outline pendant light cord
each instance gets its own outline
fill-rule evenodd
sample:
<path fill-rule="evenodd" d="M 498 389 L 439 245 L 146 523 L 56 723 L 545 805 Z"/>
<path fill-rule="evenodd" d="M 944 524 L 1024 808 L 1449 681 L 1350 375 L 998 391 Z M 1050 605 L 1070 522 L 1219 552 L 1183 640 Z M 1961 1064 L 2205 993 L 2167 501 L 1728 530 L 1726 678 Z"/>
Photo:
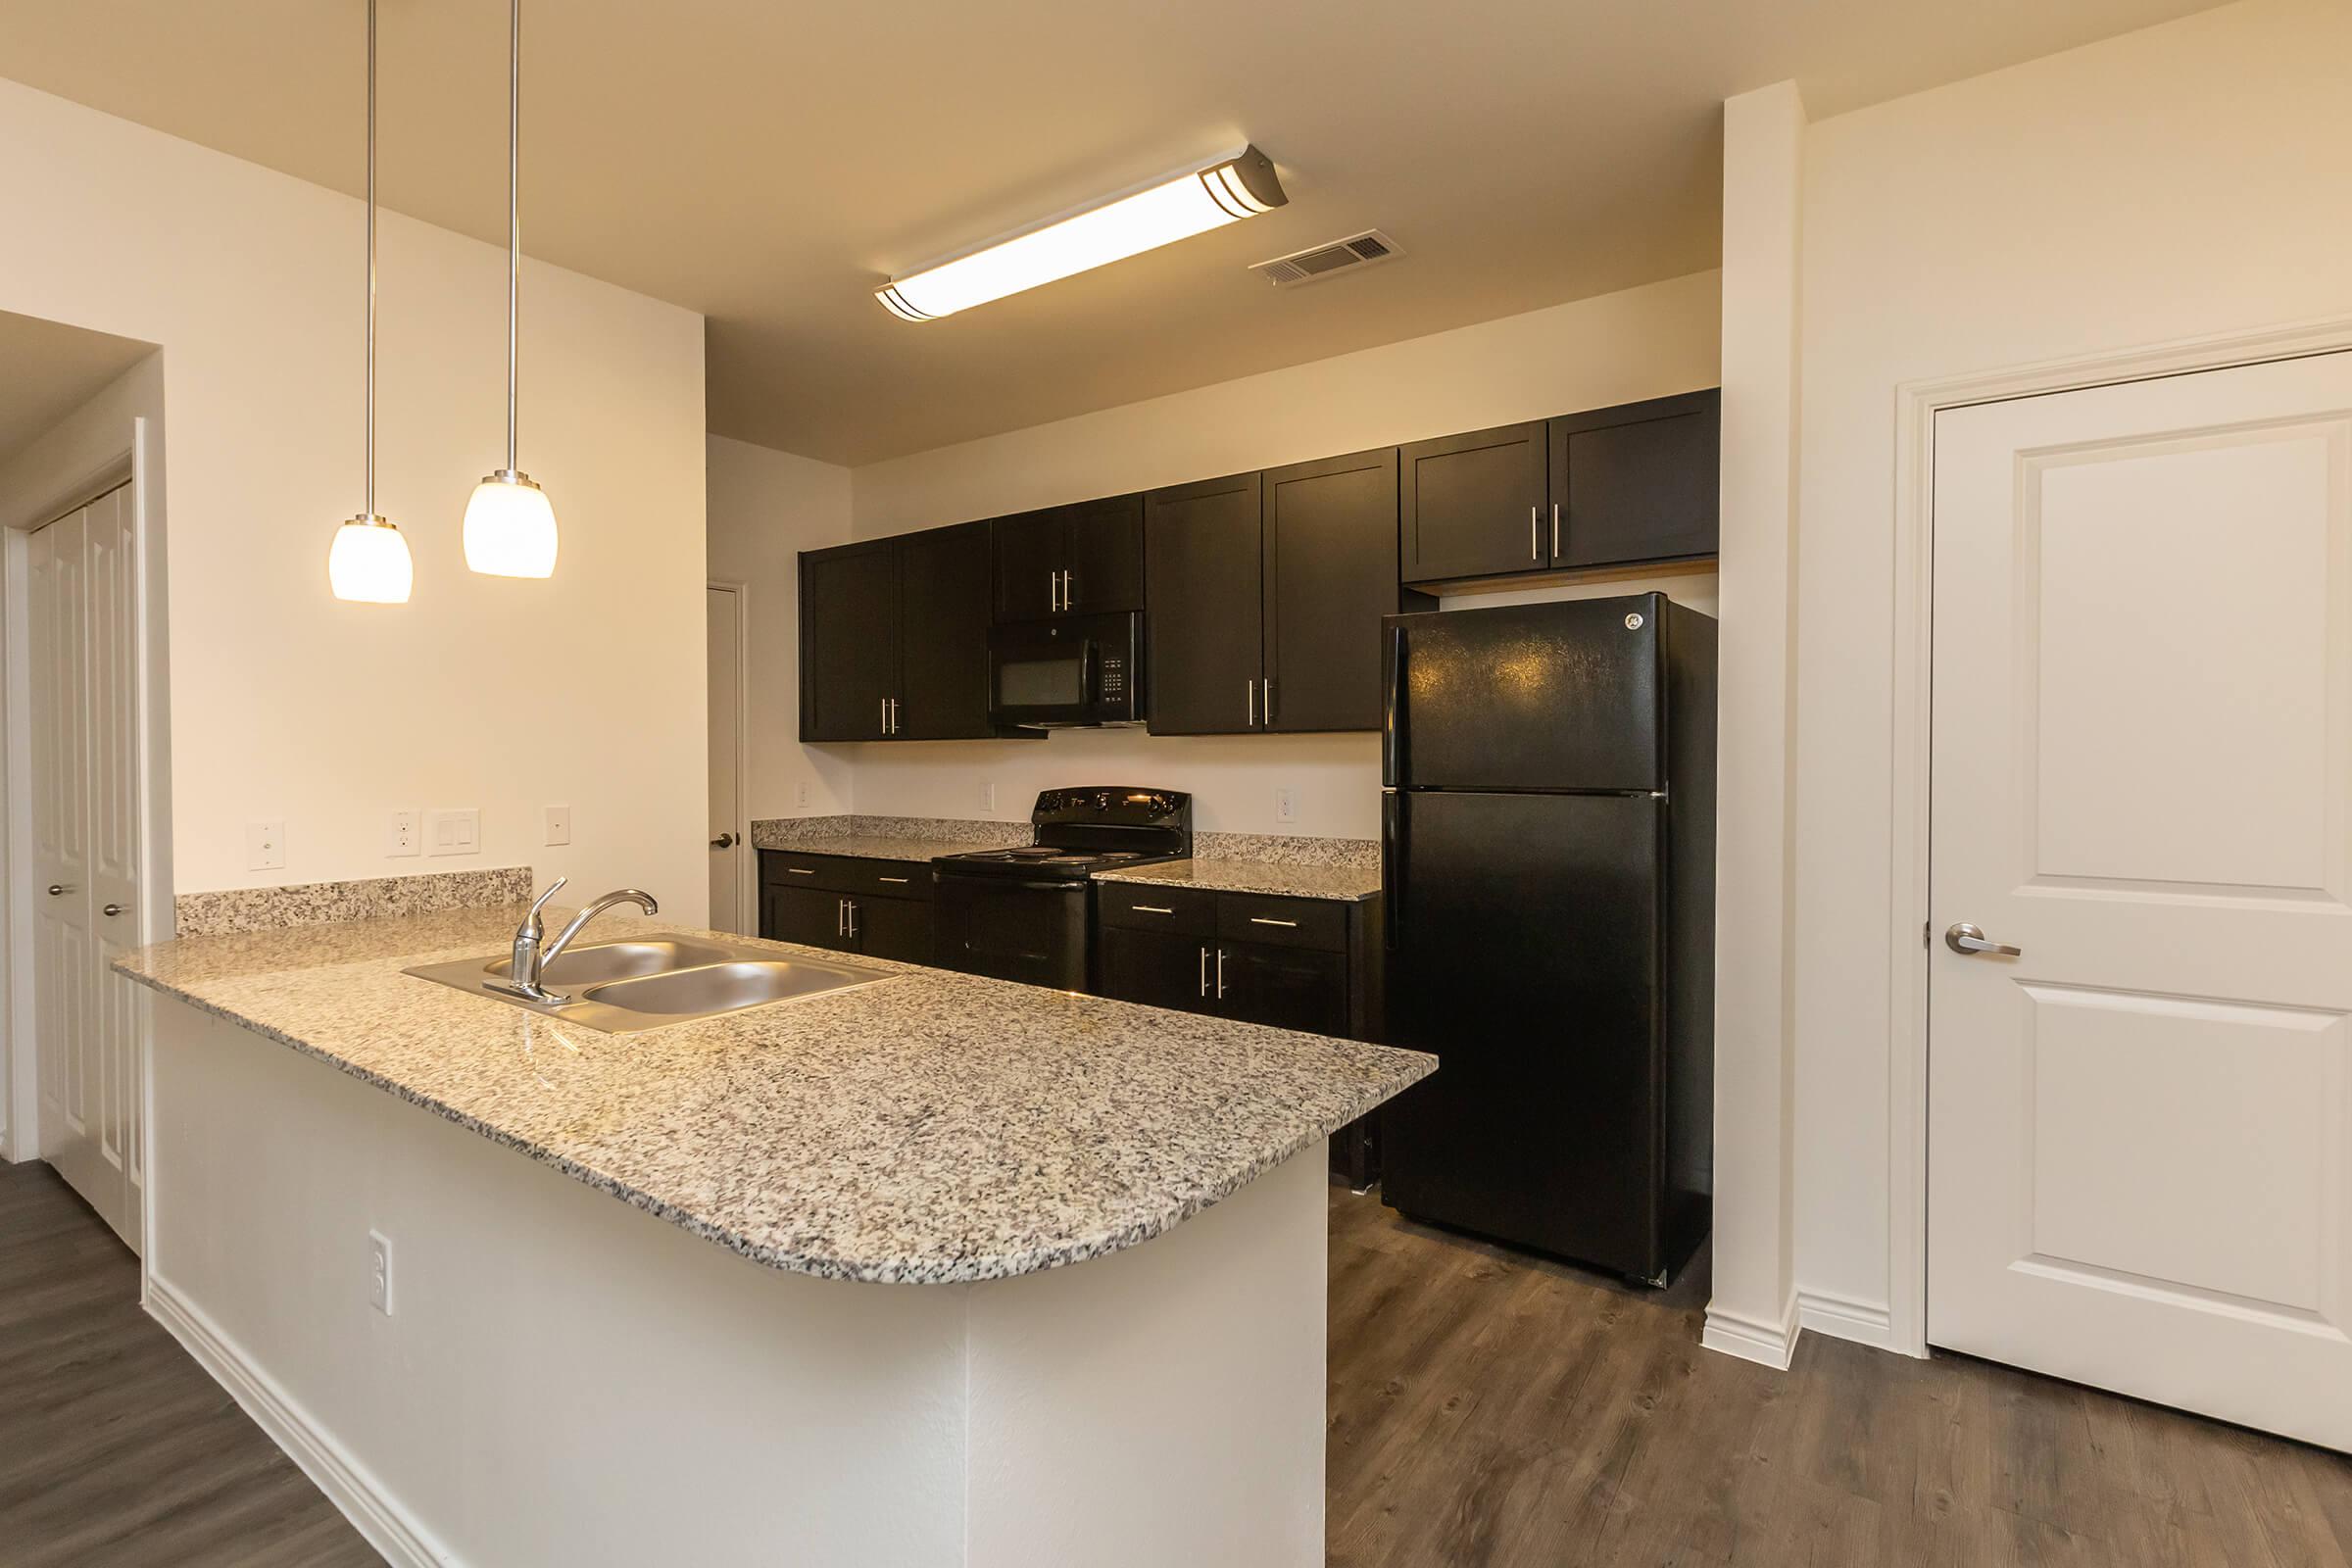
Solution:
<path fill-rule="evenodd" d="M 517 469 L 516 406 L 517 313 L 519 258 L 518 180 L 520 0 L 511 0 L 510 77 L 510 247 L 506 469 L 511 473 Z"/>
<path fill-rule="evenodd" d="M 366 517 L 376 516 L 375 491 L 376 303 L 376 0 L 368 0 L 367 16 L 368 38 L 367 127 L 367 245 L 368 253 L 366 329 Z"/>

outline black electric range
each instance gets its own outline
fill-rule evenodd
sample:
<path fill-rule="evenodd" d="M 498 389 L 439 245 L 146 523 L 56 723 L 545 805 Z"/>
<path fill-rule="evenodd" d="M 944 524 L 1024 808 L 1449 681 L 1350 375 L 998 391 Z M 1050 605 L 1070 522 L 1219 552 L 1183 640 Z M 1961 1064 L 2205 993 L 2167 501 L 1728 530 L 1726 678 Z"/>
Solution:
<path fill-rule="evenodd" d="M 1037 841 L 1031 846 L 944 857 L 934 859 L 936 961 L 956 970 L 1076 991 L 1091 991 L 1092 874 L 1100 870 L 1186 858 L 1191 854 L 1191 798 L 1186 793 L 1143 788 L 1098 786 L 1041 791 L 1031 813 Z"/>

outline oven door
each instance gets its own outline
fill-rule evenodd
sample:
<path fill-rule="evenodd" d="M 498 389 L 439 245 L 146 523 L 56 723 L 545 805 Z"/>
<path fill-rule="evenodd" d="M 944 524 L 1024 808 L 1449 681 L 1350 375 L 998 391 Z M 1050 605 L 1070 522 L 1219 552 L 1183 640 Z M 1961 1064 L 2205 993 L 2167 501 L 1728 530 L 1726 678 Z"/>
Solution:
<path fill-rule="evenodd" d="M 958 875 L 942 869 L 935 874 L 933 908 L 936 963 L 955 970 L 1071 991 L 1090 991 L 1088 958 L 1090 884 L 994 875 Z"/>
<path fill-rule="evenodd" d="M 990 632 L 990 717 L 1000 727 L 1072 727 L 1131 721 L 1135 715 L 1134 653 L 1140 616 L 1113 614 L 996 626 Z"/>

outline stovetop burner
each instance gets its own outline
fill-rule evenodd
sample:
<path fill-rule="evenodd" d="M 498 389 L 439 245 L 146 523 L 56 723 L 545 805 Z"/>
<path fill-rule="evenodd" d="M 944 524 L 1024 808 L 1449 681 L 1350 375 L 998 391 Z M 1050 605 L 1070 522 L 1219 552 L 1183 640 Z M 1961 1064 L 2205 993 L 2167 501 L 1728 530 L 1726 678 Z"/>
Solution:
<path fill-rule="evenodd" d="M 1044 875 L 1080 882 L 1097 869 L 1181 858 L 1190 852 L 1190 798 L 1179 792 L 1104 787 L 1043 791 L 1031 814 L 1038 841 L 1032 845 L 941 857 L 934 863 L 944 872 Z"/>

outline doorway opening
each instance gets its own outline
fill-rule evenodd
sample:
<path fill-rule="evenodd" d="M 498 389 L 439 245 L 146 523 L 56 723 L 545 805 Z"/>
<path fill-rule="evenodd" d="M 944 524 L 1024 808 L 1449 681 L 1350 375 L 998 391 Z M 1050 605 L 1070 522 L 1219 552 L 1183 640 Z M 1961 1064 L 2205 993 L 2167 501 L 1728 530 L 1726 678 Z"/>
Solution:
<path fill-rule="evenodd" d="M 707 583 L 710 875 L 710 928 L 741 935 L 758 933 L 752 906 L 757 880 L 750 872 L 751 856 L 744 810 L 748 684 L 746 662 L 746 584 L 713 580 Z"/>
<path fill-rule="evenodd" d="M 134 1251 L 144 1252 L 147 1005 L 143 993 L 110 969 L 119 954 L 172 934 L 163 575 L 163 372 L 157 346 L 38 318 L 0 312 L 0 359 L 13 367 L 0 403 L 0 705 L 5 733 L 5 896 L 0 918 L 0 1154 L 48 1161 Z"/>

